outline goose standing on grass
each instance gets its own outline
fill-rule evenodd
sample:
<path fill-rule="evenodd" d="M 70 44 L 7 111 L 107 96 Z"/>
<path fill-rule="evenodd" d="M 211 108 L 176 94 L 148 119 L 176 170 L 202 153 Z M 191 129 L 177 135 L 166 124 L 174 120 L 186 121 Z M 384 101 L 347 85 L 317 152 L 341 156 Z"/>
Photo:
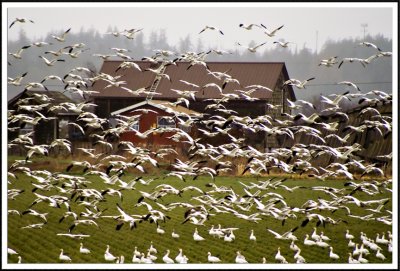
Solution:
<path fill-rule="evenodd" d="M 80 253 L 85 254 L 90 254 L 91 253 L 90 250 L 84 247 L 83 248 L 83 243 L 80 243 Z"/>
<path fill-rule="evenodd" d="M 162 259 L 164 263 L 171 264 L 175 263 L 174 262 L 174 260 L 169 257 L 170 250 L 168 248 L 166 252 L 166 253 L 163 257 Z"/>
<path fill-rule="evenodd" d="M 300 254 L 301 250 L 299 249 L 294 256 L 294 260 L 295 259 L 297 264 L 306 263 L 306 262 L 305 258 L 301 255 Z"/>
<path fill-rule="evenodd" d="M 118 258 L 116 257 L 109 252 L 109 248 L 110 248 L 108 244 L 105 252 L 104 257 L 106 261 L 114 261 Z"/>
<path fill-rule="evenodd" d="M 291 250 L 296 251 L 296 252 L 300 250 L 300 248 L 296 245 L 294 240 L 293 239 L 289 247 Z"/>
<path fill-rule="evenodd" d="M 175 230 L 173 230 L 171 235 L 172 237 L 172 238 L 176 239 L 180 238 L 180 235 L 176 233 L 175 234 Z"/>
<path fill-rule="evenodd" d="M 329 256 L 331 259 L 338 260 L 340 258 L 339 255 L 338 255 L 333 252 L 333 249 L 330 245 L 329 249 L 330 247 L 330 251 Z"/>
<path fill-rule="evenodd" d="M 219 257 L 213 256 L 211 254 L 211 252 L 208 252 L 208 262 L 213 263 L 217 263 L 222 261 L 218 258 Z"/>
<path fill-rule="evenodd" d="M 349 254 L 348 261 L 348 263 L 352 264 L 356 264 L 360 263 L 360 262 L 352 257 L 352 253 L 351 252 L 347 253 Z"/>
<path fill-rule="evenodd" d="M 278 251 L 275 256 L 275 260 L 276 260 L 282 263 L 288 263 L 285 258 L 281 255 L 280 251 L 280 247 L 278 247 Z"/>
<path fill-rule="evenodd" d="M 20 256 L 18 256 L 18 262 L 16 263 L 21 264 L 22 262 L 22 257 Z"/>
<path fill-rule="evenodd" d="M 158 224 L 156 232 L 159 234 L 165 234 L 165 230 L 163 230 Z"/>
<path fill-rule="evenodd" d="M 154 248 L 153 243 L 153 241 L 151 241 L 151 244 L 148 250 L 151 254 L 152 253 L 157 254 L 157 250 L 158 249 Z"/>
<path fill-rule="evenodd" d="M 350 233 L 348 229 L 346 231 L 345 238 L 350 240 L 354 239 L 354 236 L 351 234 Z"/>
<path fill-rule="evenodd" d="M 309 238 L 309 236 L 307 233 L 306 236 L 304 240 L 304 244 L 308 246 L 316 245 L 316 242 L 312 240 L 307 239 Z"/>
<path fill-rule="evenodd" d="M 385 260 L 386 258 L 381 252 L 381 248 L 378 248 L 376 255 L 376 257 L 382 260 Z"/>
<path fill-rule="evenodd" d="M 66 261 L 70 262 L 72 261 L 70 257 L 64 254 L 63 253 L 63 249 L 60 249 L 61 252 L 59 256 L 59 260 L 62 261 Z"/>
<path fill-rule="evenodd" d="M 195 231 L 193 235 L 193 239 L 196 241 L 204 241 L 205 239 L 201 236 L 198 234 L 198 231 L 196 227 L 195 230 Z"/>
<path fill-rule="evenodd" d="M 256 236 L 254 235 L 254 231 L 252 228 L 251 233 L 249 239 L 253 241 L 256 241 Z"/>
<path fill-rule="evenodd" d="M 235 263 L 240 263 L 238 264 L 243 263 L 248 263 L 246 259 L 245 260 L 245 256 L 242 255 L 240 251 L 237 251 L 237 255 L 235 259 Z"/>
<path fill-rule="evenodd" d="M 183 261 L 184 261 L 184 256 L 183 258 L 184 254 L 183 256 L 183 251 L 180 247 L 179 249 L 179 253 L 175 258 L 175 262 L 180 263 Z"/>

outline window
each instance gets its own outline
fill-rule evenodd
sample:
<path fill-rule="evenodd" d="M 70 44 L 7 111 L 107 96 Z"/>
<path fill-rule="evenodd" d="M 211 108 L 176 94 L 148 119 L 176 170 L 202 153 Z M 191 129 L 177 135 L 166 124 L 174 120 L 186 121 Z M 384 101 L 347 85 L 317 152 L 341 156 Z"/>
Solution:
<path fill-rule="evenodd" d="M 172 118 L 173 117 L 163 116 L 158 116 L 157 119 L 157 127 L 160 128 L 174 128 L 176 127 L 175 122 Z"/>
<path fill-rule="evenodd" d="M 130 128 L 133 130 L 140 131 L 139 129 L 140 129 L 139 119 L 137 120 L 132 124 Z"/>

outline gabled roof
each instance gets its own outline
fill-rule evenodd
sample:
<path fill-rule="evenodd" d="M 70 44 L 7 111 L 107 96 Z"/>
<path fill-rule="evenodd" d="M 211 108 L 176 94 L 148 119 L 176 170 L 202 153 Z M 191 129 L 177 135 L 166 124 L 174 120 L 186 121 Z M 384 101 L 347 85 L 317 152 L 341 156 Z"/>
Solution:
<path fill-rule="evenodd" d="M 152 106 L 159 109 L 170 113 L 173 112 L 182 113 L 191 116 L 199 115 L 200 113 L 189 109 L 185 107 L 177 105 L 177 106 L 170 105 L 168 102 L 159 100 L 145 100 L 145 101 L 137 103 L 127 107 L 118 110 L 110 113 L 112 116 L 121 114 L 132 111 L 146 105 Z"/>
<path fill-rule="evenodd" d="M 236 83 L 228 83 L 224 89 L 224 93 L 238 93 L 233 90 L 242 89 L 249 85 L 259 84 L 272 89 L 276 87 L 280 74 L 284 73 L 285 79 L 289 79 L 284 62 L 207 62 L 210 71 L 226 72 L 234 78 L 239 80 L 241 86 Z M 213 77 L 203 66 L 197 65 L 189 67 L 189 62 L 177 62 L 176 65 L 168 65 L 164 73 L 169 75 L 171 82 L 166 79 L 162 79 L 155 91 L 162 94 L 153 97 L 165 99 L 176 99 L 180 96 L 170 89 L 185 90 L 197 90 L 196 99 L 221 98 L 219 92 L 214 88 L 210 87 L 202 89 L 197 88 L 184 84 L 179 80 L 184 80 L 198 85 L 201 87 L 208 83 L 212 82 L 222 86 L 223 82 Z M 114 76 L 118 74 L 125 74 L 120 80 L 128 82 L 124 86 L 130 89 L 135 90 L 144 87 L 150 87 L 153 83 L 156 76 L 153 72 L 143 71 L 153 65 L 156 69 L 160 64 L 153 64 L 143 61 L 135 61 L 141 68 L 143 72 L 131 68 L 126 70 L 115 71 L 123 61 L 104 61 L 101 72 Z M 95 97 L 137 97 L 118 87 L 111 87 L 103 89 L 108 83 L 102 80 L 94 83 L 93 90 L 100 92 L 92 96 Z M 263 90 L 257 90 L 251 96 L 262 99 L 267 99 L 273 97 L 270 92 Z M 289 94 L 292 100 L 296 100 L 293 90 L 289 85 Z M 138 97 L 146 97 L 145 94 Z"/>
<path fill-rule="evenodd" d="M 65 95 L 61 92 L 57 91 L 37 90 L 26 90 L 28 91 L 23 91 L 8 101 L 8 105 L 10 106 L 11 105 L 16 101 L 21 98 L 26 98 L 33 97 L 33 94 L 46 94 L 49 98 L 54 99 L 47 103 L 49 103 L 52 105 L 54 105 L 65 102 L 70 102 L 74 103 L 74 101 Z M 35 100 L 36 103 L 41 104 L 42 102 Z"/>

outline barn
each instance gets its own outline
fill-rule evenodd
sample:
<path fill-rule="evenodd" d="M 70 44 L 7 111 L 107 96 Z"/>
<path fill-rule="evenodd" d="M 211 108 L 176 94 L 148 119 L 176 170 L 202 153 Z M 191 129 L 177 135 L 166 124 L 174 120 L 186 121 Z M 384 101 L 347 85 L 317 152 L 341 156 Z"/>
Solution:
<path fill-rule="evenodd" d="M 199 65 L 191 66 L 189 62 L 177 62 L 173 65 L 166 65 L 161 68 L 162 62 L 154 63 L 146 61 L 135 61 L 141 70 L 135 68 L 123 69 L 119 68 L 123 61 L 110 60 L 103 63 L 100 74 L 107 74 L 113 76 L 120 76 L 118 80 L 124 81 L 121 86 L 115 86 L 104 80 L 98 80 L 93 85 L 93 91 L 99 92 L 92 95 L 93 102 L 97 104 L 96 113 L 99 117 L 109 118 L 111 113 L 147 100 L 154 99 L 174 102 L 181 96 L 174 90 L 185 90 L 195 92 L 194 97 L 188 98 L 190 102 L 188 109 L 202 113 L 207 113 L 207 105 L 211 104 L 211 99 L 222 99 L 221 90 L 206 84 L 213 83 L 221 88 L 223 94 L 231 95 L 229 101 L 223 105 L 228 109 L 234 110 L 238 116 L 247 116 L 254 117 L 266 115 L 279 119 L 282 113 L 291 113 L 286 99 L 295 101 L 296 99 L 292 86 L 282 84 L 289 78 L 285 63 L 281 62 L 207 62 L 208 69 Z M 257 135 L 253 140 L 256 146 L 262 148 L 276 147 L 278 143 L 275 138 Z M 228 73 L 234 80 L 225 83 L 216 76 L 217 73 Z M 252 101 L 237 90 L 251 90 L 255 91 L 251 93 Z M 168 76 L 160 79 L 152 70 L 160 69 L 161 73 Z M 147 89 L 146 93 L 131 94 L 139 89 Z M 256 86 L 266 86 L 270 91 Z M 149 90 L 154 94 L 148 94 Z"/>
<path fill-rule="evenodd" d="M 69 128 L 64 124 L 75 120 L 78 114 L 73 112 L 59 111 L 47 111 L 54 105 L 58 105 L 64 103 L 75 103 L 71 99 L 58 91 L 28 90 L 20 93 L 8 101 L 8 110 L 13 110 L 18 113 L 13 114 L 14 119 L 9 119 L 8 132 L 8 140 L 10 141 L 22 134 L 33 132 L 32 138 L 34 144 L 50 144 L 55 139 L 60 138 L 64 138 L 72 140 L 79 140 L 81 135 L 74 133 L 73 127 Z M 40 115 L 28 110 L 23 106 L 39 106 L 42 108 L 38 112 L 46 117 L 49 120 L 41 119 L 35 126 L 28 120 L 31 119 L 40 118 Z M 25 117 L 20 119 L 16 118 L 16 116 Z"/>

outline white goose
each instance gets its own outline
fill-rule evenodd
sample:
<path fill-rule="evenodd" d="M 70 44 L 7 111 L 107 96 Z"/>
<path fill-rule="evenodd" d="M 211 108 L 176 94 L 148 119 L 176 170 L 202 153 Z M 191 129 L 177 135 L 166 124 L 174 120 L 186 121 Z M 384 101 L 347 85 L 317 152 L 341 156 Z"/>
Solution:
<path fill-rule="evenodd" d="M 306 262 L 305 258 L 301 255 L 300 254 L 301 250 L 299 249 L 294 256 L 294 258 L 296 261 L 296 263 L 306 263 Z"/>
<path fill-rule="evenodd" d="M 377 250 L 376 257 L 382 260 L 385 260 L 387 258 L 381 253 L 381 249 L 380 248 Z"/>
<path fill-rule="evenodd" d="M 219 257 L 213 256 L 211 254 L 211 252 L 208 252 L 208 262 L 213 263 L 217 263 L 222 261 L 218 258 Z"/>
<path fill-rule="evenodd" d="M 71 262 L 72 261 L 70 257 L 64 254 L 63 253 L 63 249 L 60 249 L 61 252 L 59 256 L 59 260 L 63 261 L 67 261 Z"/>
<path fill-rule="evenodd" d="M 238 42 L 236 44 L 245 48 L 249 50 L 247 51 L 253 52 L 251 53 L 255 53 L 259 47 L 260 47 L 266 44 L 266 42 L 259 44 L 253 47 L 248 47 L 243 45 Z"/>
<path fill-rule="evenodd" d="M 205 239 L 201 236 L 198 234 L 198 231 L 196 227 L 195 230 L 195 231 L 193 235 L 193 239 L 196 241 L 204 241 Z"/>
<path fill-rule="evenodd" d="M 280 251 L 280 247 L 278 247 L 278 251 L 275 256 L 275 260 L 276 260 L 282 263 L 287 263 L 286 259 L 281 255 Z"/>
<path fill-rule="evenodd" d="M 296 252 L 300 250 L 300 248 L 296 245 L 294 240 L 293 239 L 289 247 L 291 250 L 296 251 Z"/>
<path fill-rule="evenodd" d="M 252 228 L 251 233 L 249 239 L 253 241 L 256 241 L 256 236 L 254 235 L 254 231 Z"/>
<path fill-rule="evenodd" d="M 174 229 L 171 234 L 172 238 L 176 239 L 180 238 L 180 236 L 177 232 L 176 234 Z"/>
<path fill-rule="evenodd" d="M 34 21 L 26 18 L 17 18 L 10 24 L 9 28 L 10 28 L 17 22 L 21 23 L 25 23 L 29 21 L 29 22 L 34 23 Z"/>
<path fill-rule="evenodd" d="M 170 250 L 168 248 L 166 252 L 166 253 L 163 257 L 162 259 L 164 263 L 170 264 L 174 263 L 174 260 L 169 257 Z"/>
<path fill-rule="evenodd" d="M 70 27 L 69 29 L 64 32 L 61 36 L 57 36 L 53 34 L 52 37 L 58 41 L 60 42 L 64 42 L 67 34 L 71 29 Z"/>
<path fill-rule="evenodd" d="M 216 30 L 217 31 L 221 34 L 224 35 L 224 33 L 219 29 L 213 26 L 207 26 L 206 24 L 205 28 L 204 28 L 198 33 L 200 34 L 206 30 L 208 29 L 212 30 Z"/>
<path fill-rule="evenodd" d="M 333 252 L 333 249 L 330 245 L 329 249 L 330 247 L 330 251 L 329 256 L 331 259 L 338 260 L 340 258 L 339 255 L 338 255 Z"/>
<path fill-rule="evenodd" d="M 105 260 L 108 261 L 114 261 L 118 258 L 116 257 L 109 252 L 109 248 L 110 248 L 108 244 L 105 252 L 104 255 Z"/>
<path fill-rule="evenodd" d="M 239 252 L 241 251 L 237 251 L 237 255 L 235 259 L 235 263 L 248 263 L 244 256 Z"/>
<path fill-rule="evenodd" d="M 179 249 L 179 253 L 175 258 L 175 262 L 180 263 L 183 261 L 184 261 L 183 252 L 183 251 L 180 247 Z"/>
<path fill-rule="evenodd" d="M 153 241 L 151 241 L 151 244 L 149 249 L 147 250 L 151 253 L 153 253 L 157 254 L 157 249 L 153 247 Z"/>
<path fill-rule="evenodd" d="M 165 230 L 164 230 L 161 228 L 160 227 L 158 224 L 156 232 L 159 234 L 165 234 Z"/>
<path fill-rule="evenodd" d="M 91 253 L 89 249 L 88 248 L 84 248 L 83 245 L 83 243 L 80 243 L 80 253 L 85 254 L 90 254 Z"/>
<path fill-rule="evenodd" d="M 304 240 L 304 244 L 308 246 L 316 245 L 316 242 L 312 240 L 307 239 L 309 238 L 309 236 L 307 233 L 306 236 Z"/>
<path fill-rule="evenodd" d="M 351 239 L 349 240 L 354 239 L 354 237 L 351 233 L 350 235 L 348 228 L 346 231 L 345 238 L 347 239 Z"/>

